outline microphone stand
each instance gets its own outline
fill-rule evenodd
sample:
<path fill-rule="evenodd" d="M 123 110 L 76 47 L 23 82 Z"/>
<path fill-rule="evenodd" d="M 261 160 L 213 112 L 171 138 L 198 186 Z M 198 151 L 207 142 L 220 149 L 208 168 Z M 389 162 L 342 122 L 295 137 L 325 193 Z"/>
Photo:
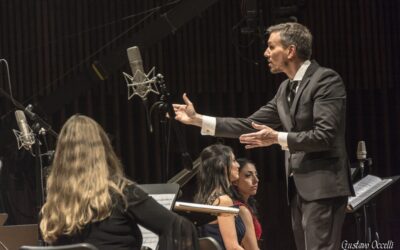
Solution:
<path fill-rule="evenodd" d="M 40 210 L 43 205 L 44 198 L 45 196 L 44 192 L 43 164 L 41 150 L 41 143 L 38 137 L 39 136 L 35 136 L 34 153 L 35 158 L 36 192 L 36 208 L 38 219 L 38 244 L 43 247 L 44 243 L 39 227 L 39 218 Z M 0 89 L 0 94 L 5 97 L 9 100 L 15 105 L 16 109 L 21 110 L 34 122 L 32 128 L 33 132 L 38 135 L 43 135 L 43 138 L 46 134 L 50 134 L 57 138 L 58 134 L 52 129 L 50 125 L 46 122 L 39 116 L 32 111 L 34 107 L 30 104 L 25 108 L 22 104 L 17 101 L 1 88 Z M 49 156 L 49 151 L 45 154 Z M 47 148 L 47 140 L 45 143 Z"/>
<path fill-rule="evenodd" d="M 27 107 L 25 107 L 20 103 L 13 98 L 6 92 L 1 88 L 0 89 L 0 94 L 10 101 L 14 104 L 16 109 L 21 110 L 25 113 L 25 115 L 29 117 L 32 121 L 37 122 L 41 125 L 40 126 L 44 128 L 48 133 L 52 135 L 56 138 L 58 137 L 58 135 L 51 127 L 51 126 L 40 117 L 36 114 L 32 112 L 33 108 L 34 107 L 30 104 L 29 103 Z"/>
<path fill-rule="evenodd" d="M 47 134 L 52 134 L 56 139 L 59 135 L 52 129 L 50 125 L 46 122 L 39 116 L 33 112 L 33 106 L 29 104 L 24 110 L 25 114 L 34 122 L 32 126 L 32 129 L 35 135 L 36 133 L 34 147 L 35 163 L 36 185 L 36 193 L 37 207 L 38 223 L 41 207 L 43 206 L 45 198 L 44 178 L 43 169 L 44 171 L 43 159 L 43 155 L 48 156 L 49 163 L 51 161 L 54 151 L 49 150 L 46 137 Z M 39 227 L 38 228 L 38 244 L 41 246 L 45 245 Z M 42 144 L 40 140 L 39 141 L 39 136 L 41 136 L 47 151 L 45 154 L 42 154 L 41 146 Z"/>
<path fill-rule="evenodd" d="M 44 243 L 39 226 L 39 220 L 41 207 L 43 206 L 44 197 L 43 178 L 43 167 L 41 153 L 40 144 L 40 140 L 35 136 L 34 152 L 35 156 L 35 171 L 36 179 L 35 177 L 36 187 L 36 210 L 38 218 L 38 245 L 43 247 Z"/>
<path fill-rule="evenodd" d="M 170 133 L 170 126 L 167 134 L 167 127 L 168 119 L 166 115 L 167 113 L 170 121 L 175 133 L 176 137 L 178 141 L 178 145 L 180 149 L 182 162 L 184 167 L 190 170 L 193 168 L 192 160 L 189 154 L 188 154 L 186 145 L 181 132 L 178 128 L 174 122 L 173 117 L 175 117 L 175 113 L 172 104 L 170 100 L 170 94 L 165 83 L 164 78 L 161 74 L 157 74 L 152 80 L 156 82 L 160 89 L 160 101 L 155 102 L 152 106 L 150 110 L 150 117 L 153 110 L 157 108 L 159 112 L 161 127 L 161 136 L 164 141 L 162 148 L 162 158 L 166 163 L 165 169 L 162 169 L 162 177 L 163 181 L 166 181 L 169 175 L 169 161 L 168 156 Z"/>
<path fill-rule="evenodd" d="M 370 232 L 368 216 L 367 209 L 367 205 L 366 203 L 363 207 L 364 226 L 364 238 L 365 242 L 371 243 L 371 236 Z M 360 159 L 360 165 L 361 179 L 364 178 L 365 174 L 364 163 L 364 159 Z"/>
<path fill-rule="evenodd" d="M 372 240 L 374 236 L 379 243 L 379 234 L 377 231 L 376 208 L 376 204 L 372 201 L 371 202 L 370 200 L 371 204 L 366 203 L 363 207 L 362 213 L 364 218 L 364 239 L 366 243 L 371 243 L 369 244 L 371 247 Z M 361 179 L 363 179 L 367 174 L 365 168 L 366 167 L 368 167 L 368 172 L 370 172 L 372 163 L 372 159 L 370 158 L 366 158 L 364 159 L 357 159 L 359 160 L 359 164 Z M 356 215 L 357 230 L 360 230 L 360 225 L 361 217 L 363 217 L 359 214 L 358 216 Z M 357 234 L 358 238 L 360 235 L 358 232 Z"/>

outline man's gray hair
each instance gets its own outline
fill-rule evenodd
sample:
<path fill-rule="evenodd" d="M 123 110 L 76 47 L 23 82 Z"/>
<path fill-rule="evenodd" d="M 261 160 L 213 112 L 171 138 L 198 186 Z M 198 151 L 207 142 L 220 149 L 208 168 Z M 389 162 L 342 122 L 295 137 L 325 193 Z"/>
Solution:
<path fill-rule="evenodd" d="M 312 49 L 312 35 L 308 28 L 298 23 L 288 22 L 289 23 L 284 23 L 271 26 L 267 29 L 267 33 L 270 34 L 275 32 L 279 32 L 281 40 L 282 45 L 286 48 L 291 45 L 294 45 L 296 48 L 297 54 L 300 59 L 307 60 L 311 59 Z"/>

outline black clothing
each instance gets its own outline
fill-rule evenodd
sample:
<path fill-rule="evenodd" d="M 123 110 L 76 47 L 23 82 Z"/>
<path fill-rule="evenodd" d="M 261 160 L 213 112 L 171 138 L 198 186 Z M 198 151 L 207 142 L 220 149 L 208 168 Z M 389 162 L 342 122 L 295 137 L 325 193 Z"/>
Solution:
<path fill-rule="evenodd" d="M 64 235 L 57 240 L 56 245 L 72 244 L 74 243 L 85 242 L 93 244 L 100 250 L 124 249 L 139 250 L 142 244 L 142 236 L 138 224 L 142 225 L 151 231 L 159 235 L 159 250 L 176 249 L 185 250 L 194 249 L 198 249 L 198 245 L 196 231 L 192 223 L 169 211 L 157 202 L 137 186 L 133 184 L 127 186 L 124 191 L 127 201 L 127 206 L 126 210 L 122 198 L 112 193 L 113 207 L 111 215 L 107 218 L 101 221 L 88 224 L 85 228 L 75 235 L 70 236 Z"/>
<path fill-rule="evenodd" d="M 223 250 L 226 250 L 225 245 L 218 224 L 205 224 L 199 228 L 199 233 L 200 237 L 211 237 L 215 239 L 219 244 Z M 238 215 L 236 216 L 235 217 L 235 225 L 238 242 L 241 243 L 245 235 L 246 229 L 245 225 L 240 216 Z M 231 207 L 235 207 L 237 206 L 233 206 Z"/>
<path fill-rule="evenodd" d="M 344 213 L 347 203 L 347 197 L 337 197 L 311 201 L 304 200 L 298 193 L 293 198 L 290 205 L 291 209 L 292 226 L 294 234 L 297 250 L 301 250 L 340 249 L 341 230 L 345 217 L 345 213 Z"/>
<path fill-rule="evenodd" d="M 290 107 L 288 100 L 288 79 L 282 82 L 274 98 L 264 106 L 247 118 L 217 118 L 215 136 L 224 137 L 238 137 L 245 133 L 254 132 L 251 122 L 268 125 L 274 129 L 281 129 L 287 132 L 287 142 L 289 151 L 285 151 L 286 159 L 285 170 L 287 179 L 288 191 L 288 202 L 294 197 L 301 198 L 301 203 L 291 204 L 291 208 L 296 245 L 299 250 L 307 244 L 307 249 L 332 250 L 340 243 L 340 232 L 345 214 L 344 206 L 347 196 L 355 194 L 350 179 L 350 172 L 345 143 L 346 113 L 346 90 L 341 77 L 333 70 L 319 66 L 317 62 L 312 61 L 307 69 L 301 82 L 292 98 Z M 314 233 L 312 236 L 329 235 L 314 241 L 308 241 L 307 232 L 318 230 L 318 234 Z M 331 213 L 324 213 L 328 209 L 332 209 Z M 327 221 L 332 222 L 328 226 Z"/>
<path fill-rule="evenodd" d="M 215 136 L 220 137 L 236 138 L 243 134 L 257 131 L 251 126 L 252 122 L 266 125 L 274 129 L 281 129 L 288 132 L 287 139 L 289 152 L 286 152 L 288 164 L 284 164 L 287 178 L 293 174 L 293 178 L 298 194 L 307 201 L 353 195 L 354 191 L 350 179 L 350 171 L 345 142 L 346 90 L 341 77 L 333 70 L 319 66 L 317 62 L 312 61 L 299 85 L 291 107 L 289 107 L 287 92 L 288 79 L 282 82 L 274 98 L 247 118 L 216 117 Z"/>
<path fill-rule="evenodd" d="M 296 89 L 299 83 L 299 81 L 291 81 L 288 86 L 289 86 L 289 91 L 288 100 L 289 106 L 290 108 L 292 104 L 295 96 L 296 94 Z"/>

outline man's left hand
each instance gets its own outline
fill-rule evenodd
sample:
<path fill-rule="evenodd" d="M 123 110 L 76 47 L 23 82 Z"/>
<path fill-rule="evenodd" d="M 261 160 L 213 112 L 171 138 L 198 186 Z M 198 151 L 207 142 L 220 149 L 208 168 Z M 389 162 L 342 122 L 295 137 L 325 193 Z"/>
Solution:
<path fill-rule="evenodd" d="M 265 125 L 260 125 L 253 122 L 252 121 L 252 126 L 259 131 L 251 133 L 240 135 L 239 139 L 242 144 L 246 144 L 244 148 L 248 149 L 260 147 L 265 147 L 278 143 L 278 132 L 269 127 Z"/>

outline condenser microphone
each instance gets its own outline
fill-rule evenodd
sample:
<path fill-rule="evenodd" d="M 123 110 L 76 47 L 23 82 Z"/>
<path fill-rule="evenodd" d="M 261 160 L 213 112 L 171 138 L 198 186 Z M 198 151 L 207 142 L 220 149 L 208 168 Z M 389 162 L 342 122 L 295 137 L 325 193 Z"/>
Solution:
<path fill-rule="evenodd" d="M 139 96 L 144 100 L 148 99 L 147 98 L 148 87 L 146 83 L 145 83 L 147 79 L 144 71 L 142 58 L 141 55 L 139 48 L 136 46 L 127 49 L 127 53 L 130 66 L 132 73 L 133 80 L 132 81 L 137 84 L 136 91 L 137 91 Z"/>
<path fill-rule="evenodd" d="M 132 72 L 132 76 L 124 72 L 123 73 L 128 89 L 128 100 L 130 100 L 133 96 L 138 95 L 145 103 L 147 99 L 147 95 L 151 92 L 159 95 L 160 93 L 158 90 L 157 84 L 159 83 L 160 79 L 157 73 L 157 78 L 155 75 L 155 66 L 146 74 L 143 68 L 143 63 L 139 48 L 136 46 L 127 49 L 127 53 L 130 66 Z"/>
<path fill-rule="evenodd" d="M 136 45 L 127 49 L 127 53 L 130 66 L 132 73 L 132 77 L 131 81 L 133 86 L 132 85 L 133 94 L 137 95 L 142 99 L 145 109 L 147 122 L 149 126 L 149 132 L 153 132 L 150 115 L 148 109 L 147 94 L 152 91 L 151 80 L 149 80 L 144 71 L 143 67 L 143 63 L 140 51 Z M 128 88 L 128 100 L 129 98 L 129 86 Z"/>
<path fill-rule="evenodd" d="M 366 148 L 365 141 L 359 141 L 357 147 L 357 160 L 366 160 L 367 158 L 367 153 Z"/>
<path fill-rule="evenodd" d="M 15 113 L 16 121 L 20 131 L 14 130 L 14 134 L 16 135 L 18 143 L 18 147 L 19 149 L 23 147 L 27 150 L 30 150 L 32 146 L 35 142 L 35 138 L 33 133 L 27 122 L 26 117 L 23 111 L 19 110 L 18 109 Z"/>
<path fill-rule="evenodd" d="M 359 164 L 361 172 L 361 178 L 365 177 L 364 176 L 364 168 L 365 164 L 364 163 L 367 159 L 367 153 L 366 148 L 365 141 L 359 141 L 357 147 L 357 152 L 356 157 L 357 155 L 357 159 L 359 162 Z"/>

